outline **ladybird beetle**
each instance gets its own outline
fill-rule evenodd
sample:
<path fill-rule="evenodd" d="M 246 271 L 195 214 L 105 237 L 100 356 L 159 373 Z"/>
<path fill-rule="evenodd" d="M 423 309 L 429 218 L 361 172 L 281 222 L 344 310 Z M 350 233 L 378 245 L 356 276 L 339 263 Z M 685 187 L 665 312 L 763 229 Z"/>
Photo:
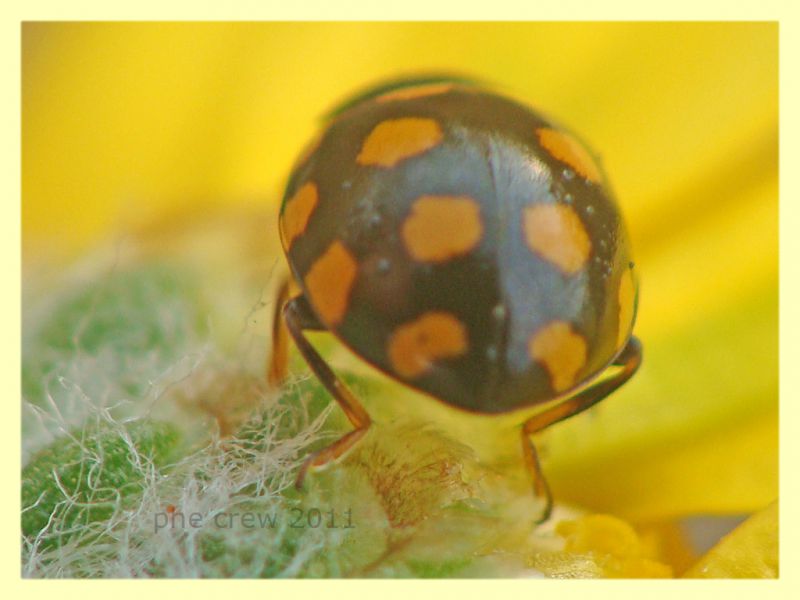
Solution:
<path fill-rule="evenodd" d="M 393 82 L 356 97 L 331 115 L 323 132 L 302 155 L 291 173 L 280 211 L 279 234 L 299 294 L 290 299 L 288 282 L 281 285 L 273 325 L 273 348 L 267 379 L 275 386 L 286 376 L 288 332 L 312 370 L 345 412 L 355 429 L 306 460 L 296 480 L 299 488 L 309 467 L 320 466 L 340 457 L 364 435 L 371 423 L 368 413 L 307 340 L 305 330 L 328 330 L 357 355 L 390 376 L 449 405 L 477 413 L 496 414 L 538 405 L 548 406 L 521 425 L 522 452 L 533 479 L 534 492 L 546 501 L 540 523 L 550 517 L 552 498 L 531 439 L 532 434 L 594 405 L 629 379 L 641 365 L 641 345 L 632 334 L 639 290 L 624 222 L 596 159 L 577 137 L 523 105 L 462 79 L 429 78 Z"/>

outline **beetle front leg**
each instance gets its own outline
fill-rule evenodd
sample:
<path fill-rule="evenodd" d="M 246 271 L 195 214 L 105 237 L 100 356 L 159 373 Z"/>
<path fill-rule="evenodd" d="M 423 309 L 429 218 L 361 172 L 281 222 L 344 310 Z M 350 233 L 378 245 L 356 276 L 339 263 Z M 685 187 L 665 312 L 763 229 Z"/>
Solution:
<path fill-rule="evenodd" d="M 288 371 L 288 338 L 286 325 L 282 317 L 284 307 L 289 299 L 290 287 L 289 277 L 285 275 L 278 288 L 275 300 L 272 323 L 272 344 L 266 367 L 266 376 L 269 386 L 278 387 L 285 381 Z"/>
<path fill-rule="evenodd" d="M 532 435 L 556 423 L 590 408 L 613 392 L 633 376 L 640 366 L 642 359 L 642 346 L 637 338 L 632 336 L 625 348 L 613 362 L 611 367 L 622 367 L 610 377 L 603 378 L 560 403 L 532 417 L 523 424 L 522 429 L 523 452 L 528 470 L 532 476 L 535 495 L 545 498 L 545 507 L 542 514 L 536 523 L 540 524 L 548 520 L 552 511 L 552 495 L 541 468 L 536 450 L 531 440 Z"/>
<path fill-rule="evenodd" d="M 363 437 L 371 424 L 371 418 L 358 400 L 336 375 L 303 334 L 303 330 L 320 330 L 324 328 L 319 322 L 303 296 L 298 296 L 286 303 L 283 313 L 288 330 L 307 363 L 316 376 L 338 403 L 355 429 L 329 446 L 314 453 L 302 464 L 296 480 L 296 487 L 301 489 L 306 474 L 309 468 L 322 466 L 338 458 L 348 451 L 355 443 Z"/>

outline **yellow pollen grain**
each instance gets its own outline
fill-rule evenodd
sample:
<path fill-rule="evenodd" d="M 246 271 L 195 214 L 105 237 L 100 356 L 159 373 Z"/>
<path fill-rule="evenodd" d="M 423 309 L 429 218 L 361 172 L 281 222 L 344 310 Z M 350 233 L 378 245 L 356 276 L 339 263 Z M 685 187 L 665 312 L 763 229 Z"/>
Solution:
<path fill-rule="evenodd" d="M 467 253 L 477 246 L 483 234 L 483 225 L 480 214 L 480 204 L 469 196 L 447 196 L 423 195 L 414 201 L 409 215 L 402 224 L 402 238 L 408 253 L 416 260 L 424 262 L 442 262 Z"/>
<path fill-rule="evenodd" d="M 280 219 L 280 227 L 284 248 L 288 251 L 295 239 L 304 233 L 309 220 L 319 201 L 317 186 L 312 181 L 301 186 L 291 198 L 287 201 Z"/>
<path fill-rule="evenodd" d="M 536 331 L 529 340 L 528 349 L 531 358 L 543 365 L 550 375 L 551 385 L 555 391 L 560 392 L 570 388 L 575 383 L 576 377 L 581 368 L 585 365 L 587 357 L 587 347 L 585 339 L 579 334 L 574 331 L 569 323 L 562 321 L 553 321 Z"/>
<path fill-rule="evenodd" d="M 591 249 L 591 243 L 586 229 L 577 213 L 570 206 L 555 204 L 533 204 L 524 208 L 523 229 L 526 242 L 530 249 L 554 264 L 567 275 L 571 275 L 579 271 L 588 260 Z"/>
<path fill-rule="evenodd" d="M 424 84 L 402 88 L 384 93 L 377 97 L 376 101 L 380 103 L 398 100 L 407 100 L 412 99 L 445 93 L 453 88 L 454 84 L 450 82 L 442 82 L 436 83 Z"/>
<path fill-rule="evenodd" d="M 351 290 L 356 278 L 358 266 L 355 258 L 345 246 L 339 241 L 334 241 L 312 266 L 305 278 L 305 287 L 311 303 L 321 319 L 325 324 L 331 327 L 338 325 L 346 314 Z"/>
<path fill-rule="evenodd" d="M 632 273 L 632 269 L 625 269 L 621 277 L 618 292 L 618 298 L 619 310 L 617 347 L 621 348 L 626 341 L 630 332 L 634 314 L 635 298 L 636 291 Z"/>
<path fill-rule="evenodd" d="M 538 128 L 536 132 L 540 145 L 554 158 L 566 164 L 587 180 L 597 183 L 601 182 L 601 173 L 594 159 L 584 146 L 573 137 L 565 132 L 548 128 Z"/>
<path fill-rule="evenodd" d="M 456 357 L 464 353 L 468 346 L 466 327 L 452 314 L 441 311 L 432 311 L 424 314 L 417 319 L 397 327 L 389 339 L 387 353 L 393 369 L 399 376 L 409 379 L 418 377 L 429 371 L 436 360 Z"/>
<path fill-rule="evenodd" d="M 401 161 L 422 153 L 439 144 L 443 138 L 443 132 L 437 120 L 426 118 L 409 117 L 385 120 L 377 125 L 364 140 L 361 150 L 356 159 L 357 163 L 363 166 L 369 166 L 392 167 Z"/>

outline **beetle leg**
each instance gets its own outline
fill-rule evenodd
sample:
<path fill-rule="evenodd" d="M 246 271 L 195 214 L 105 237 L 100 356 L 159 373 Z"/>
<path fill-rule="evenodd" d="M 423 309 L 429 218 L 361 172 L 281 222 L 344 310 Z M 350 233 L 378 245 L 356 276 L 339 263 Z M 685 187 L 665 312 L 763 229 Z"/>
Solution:
<path fill-rule="evenodd" d="M 303 296 L 298 296 L 287 302 L 283 311 L 287 327 L 299 350 L 316 376 L 338 403 L 355 429 L 329 446 L 314 453 L 302 464 L 296 480 L 296 487 L 301 488 L 306 474 L 310 467 L 321 466 L 341 456 L 365 434 L 371 423 L 369 415 L 358 400 L 336 375 L 303 334 L 304 329 L 324 329 L 317 320 Z"/>
<path fill-rule="evenodd" d="M 522 443 L 526 466 L 532 475 L 534 491 L 537 497 L 544 497 L 545 507 L 541 516 L 537 521 L 537 525 L 549 519 L 552 511 L 552 495 L 542 471 L 535 447 L 531 439 L 532 435 L 560 421 L 586 410 L 610 394 L 632 377 L 639 367 L 642 359 L 642 348 L 638 338 L 632 337 L 624 349 L 614 361 L 611 367 L 621 367 L 616 373 L 593 384 L 549 409 L 530 418 L 522 425 Z"/>
<path fill-rule="evenodd" d="M 287 329 L 282 317 L 284 306 L 289 298 L 290 285 L 288 276 L 284 276 L 276 295 L 272 323 L 272 343 L 271 352 L 267 359 L 266 376 L 268 384 L 272 387 L 278 387 L 286 378 L 288 370 L 288 336 Z"/>
<path fill-rule="evenodd" d="M 272 348 L 267 360 L 266 371 L 266 376 L 268 384 L 273 387 L 279 387 L 285 380 L 288 373 L 288 335 L 287 326 L 283 317 L 284 308 L 288 301 L 291 291 L 291 283 L 288 276 L 285 276 L 278 288 L 275 301 L 272 324 Z M 298 316 L 301 318 L 300 327 L 306 330 L 324 330 L 325 328 L 310 311 L 306 311 Z"/>

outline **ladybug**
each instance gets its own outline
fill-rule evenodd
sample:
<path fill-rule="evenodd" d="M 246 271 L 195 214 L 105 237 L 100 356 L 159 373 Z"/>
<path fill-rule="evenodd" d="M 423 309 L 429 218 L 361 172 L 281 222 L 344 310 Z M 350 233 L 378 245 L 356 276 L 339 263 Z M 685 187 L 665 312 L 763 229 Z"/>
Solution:
<path fill-rule="evenodd" d="M 361 358 L 388 375 L 448 405 L 476 413 L 496 414 L 543 405 L 543 409 L 520 426 L 522 450 L 535 493 L 546 501 L 540 523 L 549 517 L 553 501 L 530 436 L 593 405 L 625 383 L 641 365 L 642 345 L 632 335 L 639 289 L 623 219 L 596 158 L 576 136 L 521 104 L 465 80 L 433 77 L 394 81 L 359 95 L 331 114 L 325 129 L 298 161 L 289 179 L 279 216 L 280 238 L 299 294 L 289 299 L 289 282 L 281 285 L 273 323 L 273 350 L 268 369 L 269 382 L 277 386 L 286 376 L 288 332 L 312 370 L 344 411 L 355 429 L 304 461 L 296 481 L 299 488 L 309 467 L 321 466 L 341 456 L 365 434 L 371 422 L 369 414 L 308 341 L 304 331 L 328 330 Z"/>

